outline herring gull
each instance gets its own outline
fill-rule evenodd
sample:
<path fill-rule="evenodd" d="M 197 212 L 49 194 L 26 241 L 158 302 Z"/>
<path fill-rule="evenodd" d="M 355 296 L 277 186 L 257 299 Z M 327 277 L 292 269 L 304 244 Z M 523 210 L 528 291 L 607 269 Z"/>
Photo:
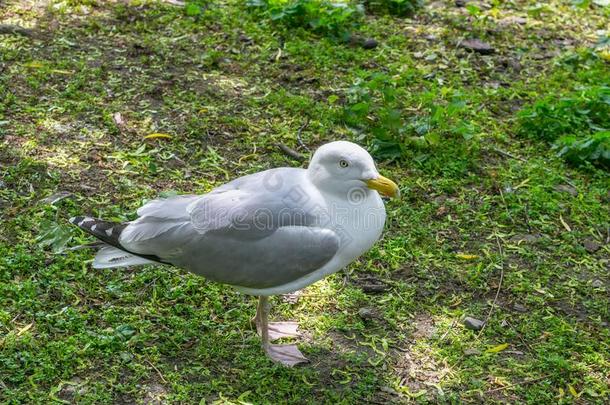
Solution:
<path fill-rule="evenodd" d="M 261 337 L 263 349 L 273 361 L 289 366 L 308 361 L 294 344 L 270 344 L 277 338 L 298 336 L 296 322 L 268 323 L 269 296 L 294 292 L 342 269 L 368 250 L 380 237 L 386 217 L 384 204 L 379 194 L 389 197 L 399 196 L 399 189 L 395 183 L 379 174 L 370 154 L 358 145 L 345 141 L 327 143 L 316 150 L 307 169 L 295 168 L 276 168 L 240 177 L 203 195 L 183 195 L 149 201 L 137 211 L 138 218 L 132 222 L 118 223 L 87 217 L 74 217 L 69 221 L 104 242 L 93 262 L 93 268 L 110 268 L 149 264 L 161 264 L 177 266 L 214 281 L 234 286 L 238 291 L 259 297 L 256 316 L 253 320 Z"/>

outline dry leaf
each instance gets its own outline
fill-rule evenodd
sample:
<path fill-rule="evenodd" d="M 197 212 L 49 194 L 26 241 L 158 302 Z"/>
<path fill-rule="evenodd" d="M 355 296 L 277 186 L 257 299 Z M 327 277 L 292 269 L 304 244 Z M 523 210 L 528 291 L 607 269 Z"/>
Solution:
<path fill-rule="evenodd" d="M 44 66 L 43 63 L 42 63 L 38 61 L 33 61 L 31 62 L 25 63 L 23 66 L 31 68 L 41 68 Z"/>
<path fill-rule="evenodd" d="M 30 323 L 22 328 L 17 332 L 17 336 L 20 336 L 29 330 L 33 325 L 33 323 Z"/>
<path fill-rule="evenodd" d="M 514 186 L 514 190 L 516 190 L 527 185 L 529 183 L 530 179 L 529 177 L 528 179 L 527 179 L 523 181 L 518 185 L 515 188 Z"/>
<path fill-rule="evenodd" d="M 502 351 L 508 348 L 509 344 L 508 343 L 504 343 L 491 348 L 490 348 L 486 350 L 486 353 L 497 353 Z"/>
<path fill-rule="evenodd" d="M 44 63 L 40 61 L 34 61 L 23 64 L 23 66 L 30 68 L 39 69 L 45 67 Z M 54 73 L 61 74 L 70 75 L 74 73 L 73 71 L 57 69 L 50 69 L 49 72 Z"/>
<path fill-rule="evenodd" d="M 171 135 L 163 133 L 153 133 L 144 137 L 144 139 L 157 139 L 161 138 L 166 139 L 171 139 L 172 137 Z"/>
<path fill-rule="evenodd" d="M 457 254 L 456 257 L 460 259 L 467 260 L 474 260 L 479 258 L 479 256 L 478 255 L 468 254 Z"/>
<path fill-rule="evenodd" d="M 72 71 L 56 69 L 51 69 L 50 72 L 53 73 L 68 75 L 72 75 L 73 73 Z"/>
<path fill-rule="evenodd" d="M 560 214 L 559 218 L 561 223 L 568 232 L 570 232 L 572 231 L 571 228 L 565 221 Z"/>
<path fill-rule="evenodd" d="M 571 394 L 573 397 L 578 398 L 579 396 L 579 395 L 575 389 L 572 385 L 568 385 L 568 389 Z"/>

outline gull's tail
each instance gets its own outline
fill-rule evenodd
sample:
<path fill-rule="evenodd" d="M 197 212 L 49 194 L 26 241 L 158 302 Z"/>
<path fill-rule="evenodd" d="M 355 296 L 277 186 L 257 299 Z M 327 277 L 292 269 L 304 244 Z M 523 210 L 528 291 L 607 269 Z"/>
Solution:
<path fill-rule="evenodd" d="M 119 238 L 121 234 L 128 224 L 124 223 L 117 223 L 89 217 L 80 216 L 71 218 L 70 222 L 86 232 L 101 240 L 103 244 L 93 247 L 101 247 L 95 257 L 93 264 L 93 268 L 108 268 L 132 266 L 136 265 L 153 264 L 161 261 L 158 257 L 150 255 L 137 255 L 127 250 L 121 246 Z"/>

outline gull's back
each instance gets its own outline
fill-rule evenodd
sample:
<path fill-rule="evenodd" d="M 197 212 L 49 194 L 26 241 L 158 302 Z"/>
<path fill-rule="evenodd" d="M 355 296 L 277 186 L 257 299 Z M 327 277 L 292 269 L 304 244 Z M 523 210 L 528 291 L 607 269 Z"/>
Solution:
<path fill-rule="evenodd" d="M 324 226 L 323 219 L 327 214 L 324 200 L 317 190 L 306 180 L 306 171 L 302 169 L 280 168 L 248 175 L 221 186 L 202 196 L 181 196 L 151 201 L 138 210 L 139 218 L 126 226 L 119 238 L 120 246 L 137 255 L 158 257 L 161 262 L 176 265 L 215 281 L 255 289 L 262 289 L 281 286 L 317 270 L 330 260 L 339 248 L 339 238 L 333 230 Z"/>

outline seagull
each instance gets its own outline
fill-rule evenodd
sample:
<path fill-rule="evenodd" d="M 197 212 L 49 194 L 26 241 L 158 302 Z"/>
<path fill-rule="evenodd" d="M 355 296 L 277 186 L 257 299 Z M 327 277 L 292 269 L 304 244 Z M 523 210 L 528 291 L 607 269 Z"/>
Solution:
<path fill-rule="evenodd" d="M 256 315 L 252 321 L 261 337 L 263 350 L 272 361 L 289 366 L 309 361 L 294 344 L 271 344 L 277 339 L 298 336 L 296 322 L 269 323 L 269 296 L 294 292 L 342 269 L 371 248 L 380 237 L 385 223 L 386 214 L 382 196 L 398 197 L 400 193 L 396 183 L 380 175 L 370 154 L 360 146 L 344 140 L 323 144 L 315 152 L 307 168 L 275 168 L 240 177 L 201 195 L 182 195 L 150 201 L 137 210 L 137 220 L 123 223 L 112 222 L 85 216 L 72 217 L 69 221 L 100 240 L 102 244 L 94 259 L 92 267 L 100 269 L 152 264 L 173 265 L 213 281 L 230 285 L 240 292 L 259 297 Z"/>

